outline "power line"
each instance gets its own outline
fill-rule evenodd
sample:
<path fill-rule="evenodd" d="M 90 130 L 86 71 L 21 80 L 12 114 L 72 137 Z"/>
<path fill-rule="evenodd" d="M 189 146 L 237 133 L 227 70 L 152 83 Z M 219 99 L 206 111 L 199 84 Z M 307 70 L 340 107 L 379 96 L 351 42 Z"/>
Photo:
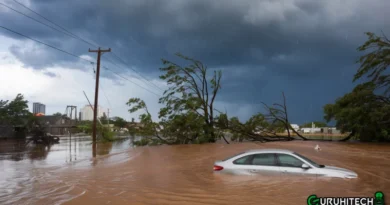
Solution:
<path fill-rule="evenodd" d="M 112 59 L 107 58 L 108 61 L 113 64 L 119 68 L 121 67 L 116 63 L 111 60 Z M 160 89 L 160 91 L 162 91 L 161 88 L 160 88 L 153 83 L 149 81 L 151 83 L 154 85 L 155 85 L 156 88 Z M 144 78 L 144 79 L 148 81 L 148 80 Z M 146 83 L 148 82 L 143 81 Z M 139 76 L 143 77 L 140 75 L 139 75 Z M 141 78 L 140 80 L 142 80 Z M 103 57 L 104 59 L 104 56 Z"/>
<path fill-rule="evenodd" d="M 112 106 L 104 90 L 102 85 L 98 85 L 100 86 L 100 89 L 102 89 L 104 95 L 106 100 L 107 100 L 108 104 L 112 110 Z"/>
<path fill-rule="evenodd" d="M 72 56 L 83 60 L 93 64 L 95 63 L 87 59 L 81 57 L 74 54 L 61 49 L 43 42 L 30 37 L 13 30 L 10 29 L 0 25 L 0 28 L 4 29 L 15 34 L 22 36 L 31 40 L 39 43 L 54 49 Z M 160 95 L 153 92 L 148 89 L 143 87 L 132 81 L 127 78 L 124 77 L 119 74 L 111 69 L 107 67 L 103 66 L 105 69 L 109 70 L 120 77 L 136 85 L 141 88 L 154 94 L 160 97 L 161 97 Z"/>
<path fill-rule="evenodd" d="M 10 29 L 3 26 L 0 26 L 0 28 L 2 28 L 9 31 L 10 32 L 11 32 L 18 35 L 22 36 L 31 40 L 39 43 L 52 48 L 54 49 L 62 52 L 77 58 L 79 58 L 85 61 L 92 63 L 95 63 L 89 60 L 76 55 L 61 49 L 45 43 L 38 40 L 37 40 L 25 35 L 18 32 Z"/>
<path fill-rule="evenodd" d="M 97 47 L 96 44 L 91 43 L 84 39 L 79 36 L 78 36 L 71 32 L 67 29 L 56 23 L 47 18 L 30 8 L 16 0 L 12 0 L 21 6 L 32 12 L 37 15 L 56 26 L 60 28 L 66 32 L 76 37 L 80 40 L 81 40 L 90 45 L 92 45 L 96 47 Z"/>
<path fill-rule="evenodd" d="M 50 20 L 32 9 L 21 3 L 16 0 L 13 0 L 13 1 L 32 12 L 49 22 L 65 31 L 62 31 L 56 28 L 36 19 L 28 15 L 10 7 L 2 3 L 0 3 L 0 5 L 4 5 L 3 6 L 8 8 L 15 12 L 16 12 L 26 17 L 44 25 L 52 29 L 62 33 L 71 37 L 75 39 L 83 41 L 85 43 L 94 47 L 98 47 L 98 45 L 91 43 L 77 35 L 71 32 L 67 29 Z M 134 69 L 130 66 L 122 59 L 114 53 L 112 54 L 121 61 L 130 68 L 130 69 L 139 74 L 139 76 L 153 85 L 158 89 L 162 91 L 160 87 L 159 87 L 151 81 L 142 76 L 138 71 Z M 115 63 L 110 59 L 108 58 L 109 61 L 118 67 L 121 67 Z"/>
<path fill-rule="evenodd" d="M 152 84 L 157 88 L 161 90 L 163 90 L 151 81 L 142 76 L 141 73 L 130 66 L 121 58 L 113 52 L 112 53 L 115 57 L 121 61 L 131 69 L 135 72 L 139 74 L 142 78 L 146 80 Z"/>
<path fill-rule="evenodd" d="M 107 67 L 104 66 L 102 67 L 112 72 L 118 76 L 138 86 L 139 87 L 140 87 L 150 92 L 151 93 L 155 94 L 156 96 L 160 97 L 162 96 L 148 89 L 137 84 L 125 77 L 124 77 L 116 72 Z"/>
<path fill-rule="evenodd" d="M 68 33 L 60 30 L 43 22 L 32 17 L 15 9 L 12 8 L 0 2 L 0 6 L 1 5 L 13 11 L 30 19 L 35 21 L 48 27 L 52 29 L 62 33 L 75 39 L 77 39 L 83 41 L 88 44 L 94 46 L 96 46 L 84 40 L 79 38 L 73 34 Z"/>

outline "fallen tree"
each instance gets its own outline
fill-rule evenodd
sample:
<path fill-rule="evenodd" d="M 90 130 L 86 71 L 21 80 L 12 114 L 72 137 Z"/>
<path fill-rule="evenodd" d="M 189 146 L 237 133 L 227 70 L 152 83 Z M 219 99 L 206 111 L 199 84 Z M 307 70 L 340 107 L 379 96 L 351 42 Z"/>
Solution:
<path fill-rule="evenodd" d="M 298 136 L 303 140 L 308 140 L 308 139 L 304 137 L 292 127 L 289 121 L 287 108 L 285 95 L 283 91 L 282 93 L 283 99 L 283 104 L 275 103 L 274 103 L 272 107 L 270 106 L 269 106 L 263 102 L 262 103 L 267 111 L 268 113 L 266 116 L 267 118 L 273 122 L 273 123 L 278 122 L 282 123 L 287 131 L 288 135 L 288 137 L 291 137 L 290 133 L 290 129 L 291 130 Z"/>

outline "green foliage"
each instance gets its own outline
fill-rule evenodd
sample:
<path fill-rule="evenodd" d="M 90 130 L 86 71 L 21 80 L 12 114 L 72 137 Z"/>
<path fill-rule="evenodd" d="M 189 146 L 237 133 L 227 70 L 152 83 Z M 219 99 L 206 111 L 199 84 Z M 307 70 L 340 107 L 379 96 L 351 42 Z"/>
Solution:
<path fill-rule="evenodd" d="M 19 94 L 11 101 L 6 101 L 0 100 L 0 123 L 6 124 L 17 125 L 25 125 L 32 116 L 31 112 L 28 109 L 28 101 L 23 98 L 25 97 L 21 94 Z"/>
<path fill-rule="evenodd" d="M 149 145 L 152 141 L 148 138 L 143 138 L 145 137 L 141 138 L 141 140 L 135 141 L 132 143 L 136 146 L 144 146 Z"/>
<path fill-rule="evenodd" d="M 326 127 L 328 126 L 326 122 L 315 121 L 313 122 L 315 126 L 316 127 Z M 312 122 L 309 122 L 305 123 L 299 126 L 302 128 L 311 128 L 312 126 Z"/>
<path fill-rule="evenodd" d="M 241 142 L 245 140 L 268 140 L 264 138 L 271 137 L 276 137 L 278 132 L 284 132 L 285 125 L 279 121 L 269 120 L 263 113 L 258 113 L 254 115 L 244 123 L 240 122 L 240 121 L 237 117 L 233 117 L 226 121 L 226 117 L 228 116 L 222 115 L 219 116 L 217 125 L 222 127 L 227 130 L 229 130 L 232 135 L 231 140 L 234 141 L 239 141 Z"/>
<path fill-rule="evenodd" d="M 373 33 L 367 32 L 368 40 L 362 45 L 358 47 L 358 51 L 366 52 L 359 59 L 360 66 L 353 78 L 353 81 L 364 78 L 367 82 L 357 85 L 352 92 L 346 94 L 342 97 L 337 99 L 334 104 L 328 104 L 324 106 L 324 117 L 327 121 L 336 120 L 336 127 L 340 129 L 344 132 L 350 131 L 356 137 L 362 141 L 385 140 L 390 140 L 389 132 L 390 130 L 390 99 L 387 95 L 390 90 L 390 76 L 386 71 L 390 64 L 390 41 L 385 36 L 379 37 Z M 377 93 L 381 88 L 385 88 L 383 96 Z"/>
<path fill-rule="evenodd" d="M 379 37 L 373 33 L 367 32 L 368 39 L 362 46 L 358 47 L 358 51 L 365 51 L 370 50 L 372 51 L 360 57 L 358 61 L 360 63 L 360 67 L 354 77 L 354 81 L 360 79 L 364 76 L 367 76 L 371 82 L 375 84 L 376 88 L 385 87 L 385 94 L 390 93 L 390 76 L 388 73 L 384 73 L 390 64 L 390 40 L 385 36 Z"/>
<path fill-rule="evenodd" d="M 216 121 L 214 111 L 214 102 L 221 87 L 220 82 L 222 74 L 221 71 L 214 71 L 213 76 L 209 77 L 207 68 L 199 61 L 177 54 L 177 56 L 191 64 L 183 67 L 166 60 L 162 60 L 164 67 L 159 69 L 164 73 L 159 77 L 168 83 L 168 88 L 158 102 L 164 105 L 160 110 L 159 115 L 160 123 L 153 122 L 151 115 L 148 110 L 145 102 L 138 98 L 131 98 L 127 103 L 130 113 L 145 111 L 139 116 L 141 127 L 131 127 L 129 132 L 143 136 L 153 136 L 160 142 L 167 144 L 180 144 L 197 143 L 214 142 L 217 138 Z"/>
<path fill-rule="evenodd" d="M 373 94 L 376 87 L 374 83 L 369 82 L 358 86 L 350 93 L 348 93 L 342 97 L 337 99 L 334 104 L 328 104 L 324 106 L 325 120 L 329 121 L 336 120 L 336 127 L 340 129 L 344 132 L 349 132 L 353 131 L 358 138 L 363 141 L 382 140 L 389 140 L 390 122 L 390 105 L 387 98 Z"/>
<path fill-rule="evenodd" d="M 103 116 L 99 118 L 100 122 L 103 124 L 108 124 L 109 122 L 109 121 L 106 115 L 103 115 Z"/>
<path fill-rule="evenodd" d="M 121 128 L 125 128 L 127 124 L 127 121 L 120 117 L 115 117 L 109 122 L 112 122 L 112 125 L 113 123 L 115 127 Z"/>
<path fill-rule="evenodd" d="M 165 73 L 159 77 L 167 82 L 169 88 L 165 91 L 163 97 L 158 101 L 166 106 L 159 111 L 159 118 L 165 119 L 169 120 L 175 118 L 176 115 L 181 115 L 184 113 L 190 112 L 194 113 L 203 119 L 203 134 L 207 135 L 206 138 L 211 142 L 215 141 L 215 136 L 214 125 L 215 121 L 214 117 L 214 102 L 221 87 L 220 82 L 222 75 L 222 71 L 214 71 L 212 76 L 209 79 L 207 67 L 200 61 L 178 54 L 177 56 L 191 63 L 189 66 L 183 67 L 166 60 L 162 60 L 164 67 L 159 69 Z"/>
<path fill-rule="evenodd" d="M 99 123 L 97 123 L 97 135 L 102 136 L 98 138 L 104 142 L 111 142 L 116 140 L 115 136 L 115 132 L 111 131 L 108 127 L 103 126 Z M 86 134 L 92 134 L 92 132 L 93 122 L 89 121 L 82 121 L 84 122 L 80 122 L 77 126 L 77 128 L 79 132 L 83 132 Z"/>
<path fill-rule="evenodd" d="M 54 116 L 62 116 L 64 115 L 59 112 L 57 112 L 52 115 Z"/>
<path fill-rule="evenodd" d="M 92 132 L 92 122 L 90 121 L 82 121 L 78 123 L 77 128 L 79 132 L 83 132 L 87 134 L 91 134 Z"/>
<path fill-rule="evenodd" d="M 109 128 L 103 127 L 100 126 L 99 129 L 101 137 L 101 141 L 104 142 L 110 142 L 115 141 L 115 133 L 110 130 Z"/>

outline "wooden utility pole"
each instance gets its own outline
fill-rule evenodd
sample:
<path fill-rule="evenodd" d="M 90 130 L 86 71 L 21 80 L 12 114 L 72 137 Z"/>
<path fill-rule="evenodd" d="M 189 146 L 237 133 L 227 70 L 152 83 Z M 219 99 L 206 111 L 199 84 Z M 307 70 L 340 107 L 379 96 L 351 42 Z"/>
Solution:
<path fill-rule="evenodd" d="M 96 76 L 95 95 L 94 107 L 93 112 L 94 110 L 93 123 L 92 133 L 93 143 L 93 157 L 96 157 L 96 123 L 97 119 L 98 101 L 98 95 L 100 71 L 100 61 L 101 55 L 105 52 L 111 52 L 111 49 L 103 50 L 99 47 L 98 50 L 93 50 L 89 49 L 89 52 L 96 52 L 97 54 L 97 63 Z"/>

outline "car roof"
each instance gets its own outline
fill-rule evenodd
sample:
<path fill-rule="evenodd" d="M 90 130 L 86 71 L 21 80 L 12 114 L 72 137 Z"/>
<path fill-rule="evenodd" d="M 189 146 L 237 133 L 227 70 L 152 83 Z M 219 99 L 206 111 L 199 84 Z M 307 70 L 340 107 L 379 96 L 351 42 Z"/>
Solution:
<path fill-rule="evenodd" d="M 283 149 L 251 149 L 253 150 L 248 150 L 244 153 L 287 153 L 291 154 L 294 152 L 289 150 Z"/>

